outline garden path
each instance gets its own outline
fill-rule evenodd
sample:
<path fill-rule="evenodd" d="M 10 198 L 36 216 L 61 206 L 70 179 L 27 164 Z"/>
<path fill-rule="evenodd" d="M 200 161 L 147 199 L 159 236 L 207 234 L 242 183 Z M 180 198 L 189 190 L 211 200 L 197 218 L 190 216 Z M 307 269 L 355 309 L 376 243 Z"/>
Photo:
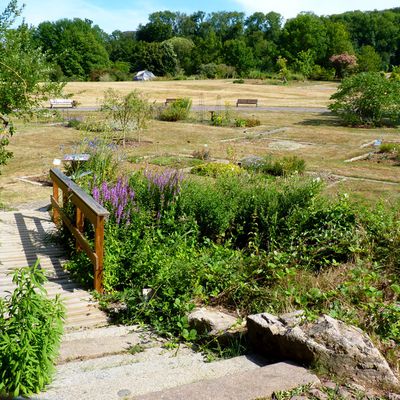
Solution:
<path fill-rule="evenodd" d="M 84 329 L 107 325 L 106 315 L 98 309 L 97 304 L 92 300 L 91 295 L 70 279 L 69 274 L 62 268 L 66 260 L 65 251 L 61 245 L 51 240 L 51 235 L 55 230 L 55 226 L 52 222 L 48 212 L 43 210 L 21 209 L 17 211 L 0 211 L 0 297 L 4 297 L 13 290 L 12 273 L 16 268 L 32 265 L 39 259 L 41 268 L 45 271 L 48 280 L 45 285 L 49 298 L 59 294 L 66 309 L 66 318 L 64 330 Z"/>

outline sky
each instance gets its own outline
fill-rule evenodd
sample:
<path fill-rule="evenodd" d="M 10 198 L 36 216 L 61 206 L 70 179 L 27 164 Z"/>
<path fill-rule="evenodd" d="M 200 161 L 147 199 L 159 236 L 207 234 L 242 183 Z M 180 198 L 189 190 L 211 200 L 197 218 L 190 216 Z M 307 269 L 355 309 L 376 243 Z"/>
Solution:
<path fill-rule="evenodd" d="M 266 0 L 152 0 L 69 0 L 20 0 L 19 4 L 26 3 L 23 15 L 27 24 L 37 25 L 43 21 L 55 21 L 62 18 L 87 18 L 91 20 L 108 34 L 117 29 L 122 31 L 135 30 L 139 24 L 147 23 L 148 15 L 153 12 L 167 10 L 184 12 L 188 14 L 199 10 L 207 12 L 220 11 L 243 11 L 248 15 L 256 11 L 266 12 L 273 11 L 280 13 L 287 19 L 295 17 L 300 11 L 311 11 L 319 15 L 326 15 L 355 10 L 370 10 L 400 7 L 399 0 L 346 0 L 284 0 L 279 2 Z M 0 12 L 8 4 L 8 0 L 0 0 Z"/>

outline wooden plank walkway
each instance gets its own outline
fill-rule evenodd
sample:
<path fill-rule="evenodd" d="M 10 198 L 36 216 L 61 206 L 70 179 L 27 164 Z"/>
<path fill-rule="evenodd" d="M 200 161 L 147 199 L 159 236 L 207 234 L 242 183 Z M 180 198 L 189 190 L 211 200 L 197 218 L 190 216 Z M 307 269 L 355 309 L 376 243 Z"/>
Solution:
<path fill-rule="evenodd" d="M 69 278 L 69 274 L 62 268 L 65 261 L 65 252 L 61 246 L 50 240 L 51 233 L 56 229 L 47 212 L 28 210 L 20 210 L 9 212 L 0 212 L 0 297 L 6 297 L 8 291 L 12 291 L 14 286 L 12 282 L 12 271 L 18 268 L 34 264 L 39 258 L 41 268 L 45 270 L 48 281 L 45 286 L 50 298 L 59 293 L 66 308 L 66 319 L 64 329 L 69 330 L 93 328 L 107 324 L 107 318 L 104 312 L 100 311 L 88 292 L 82 289 Z"/>

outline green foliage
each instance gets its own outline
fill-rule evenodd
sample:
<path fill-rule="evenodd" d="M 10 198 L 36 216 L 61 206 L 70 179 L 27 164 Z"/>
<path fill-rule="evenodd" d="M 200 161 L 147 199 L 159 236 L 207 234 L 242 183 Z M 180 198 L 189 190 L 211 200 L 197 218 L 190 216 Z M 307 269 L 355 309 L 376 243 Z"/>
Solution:
<path fill-rule="evenodd" d="M 160 116 L 161 121 L 171 121 L 173 122 L 187 119 L 189 115 L 192 103 L 191 98 L 181 98 L 169 104 L 161 111 Z"/>
<path fill-rule="evenodd" d="M 17 286 L 13 293 L 4 300 L 0 298 L 0 396 L 8 395 L 15 396 L 28 396 L 43 389 L 45 385 L 50 383 L 56 357 L 61 339 L 62 331 L 63 308 L 58 297 L 54 300 L 49 300 L 44 289 L 45 276 L 39 266 L 39 261 L 34 266 L 20 269 L 13 275 L 13 281 Z"/>
<path fill-rule="evenodd" d="M 344 79 L 340 85 L 337 91 L 331 98 L 334 102 L 330 104 L 329 108 L 334 112 L 341 117 L 345 124 L 355 126 L 360 125 L 379 126 L 388 124 L 395 125 L 400 122 L 400 103 L 398 99 L 400 98 L 400 83 L 391 81 L 378 73 L 363 73 Z"/>
<path fill-rule="evenodd" d="M 206 164 L 199 165 L 192 168 L 191 173 L 196 175 L 213 177 L 217 177 L 227 175 L 237 175 L 243 172 L 238 166 L 234 164 L 212 163 L 208 163 Z"/>
<path fill-rule="evenodd" d="M 84 80 L 88 79 L 92 71 L 106 69 L 110 67 L 110 61 L 106 50 L 104 41 L 105 33 L 101 31 L 98 26 L 92 24 L 92 20 L 75 18 L 73 20 L 63 19 L 53 22 L 46 21 L 39 24 L 37 28 L 33 31 L 34 38 L 38 45 L 48 54 L 48 58 L 58 65 L 63 75 L 68 78 L 78 80 Z"/>
<path fill-rule="evenodd" d="M 284 157 L 281 159 L 275 159 L 268 155 L 263 158 L 257 158 L 253 159 L 243 160 L 242 167 L 250 171 L 262 173 L 269 175 L 276 176 L 289 176 L 295 174 L 300 174 L 304 173 L 305 169 L 305 161 L 301 159 L 296 156 L 288 157 Z"/>
<path fill-rule="evenodd" d="M 45 83 L 51 73 L 51 66 L 47 63 L 41 50 L 36 48 L 31 37 L 31 32 L 27 25 L 23 24 L 11 30 L 11 27 L 21 12 L 16 1 L 11 1 L 0 16 L 0 70 L 0 167 L 5 164 L 12 157 L 12 153 L 6 150 L 10 137 L 15 133 L 11 119 L 16 114 L 20 116 L 30 114 L 52 95 L 60 93 L 62 85 Z"/>
<path fill-rule="evenodd" d="M 121 139 L 124 146 L 125 144 L 126 138 L 129 132 L 133 131 L 137 132 L 137 141 L 140 141 L 140 133 L 146 126 L 151 117 L 152 109 L 147 99 L 139 92 L 135 90 L 124 96 L 112 89 L 108 89 L 104 94 L 103 102 L 101 108 L 106 114 L 108 120 L 116 125 L 116 128 L 121 131 Z"/>
<path fill-rule="evenodd" d="M 303 50 L 299 52 L 295 61 L 295 67 L 305 78 L 309 78 L 311 75 L 313 70 L 315 57 L 310 49 L 306 51 L 303 51 Z"/>
<path fill-rule="evenodd" d="M 238 127 L 255 127 L 261 125 L 261 121 L 255 118 L 241 119 L 243 118 L 236 118 L 235 121 L 235 126 Z"/>
<path fill-rule="evenodd" d="M 359 52 L 357 56 L 357 68 L 359 72 L 377 72 L 381 70 L 382 66 L 382 59 L 379 54 L 375 51 L 374 47 L 368 45 L 362 47 Z"/>
<path fill-rule="evenodd" d="M 382 153 L 399 153 L 400 151 L 400 144 L 396 143 L 382 143 L 379 147 L 379 152 Z"/>

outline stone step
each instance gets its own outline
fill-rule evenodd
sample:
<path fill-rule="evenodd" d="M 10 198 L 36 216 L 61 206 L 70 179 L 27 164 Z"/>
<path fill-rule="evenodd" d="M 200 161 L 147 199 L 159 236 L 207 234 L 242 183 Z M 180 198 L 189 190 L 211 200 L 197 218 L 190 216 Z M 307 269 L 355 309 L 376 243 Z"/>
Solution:
<path fill-rule="evenodd" d="M 215 379 L 206 380 L 144 395 L 132 397 L 132 400 L 223 400 L 251 400 L 263 398 L 270 398 L 274 392 L 290 390 L 302 385 L 311 384 L 316 385 L 320 383 L 319 379 L 305 368 L 288 363 L 282 362 L 274 364 L 268 365 L 255 370 L 229 375 Z"/>
<path fill-rule="evenodd" d="M 81 361 L 74 361 L 59 365 L 53 383 L 49 386 L 47 391 L 31 399 L 62 400 L 70 400 L 80 398 L 102 400 L 129 398 L 167 389 L 186 384 L 204 380 L 218 378 L 228 375 L 246 371 L 255 371 L 266 362 L 256 357 L 244 356 L 213 362 L 205 362 L 202 355 L 194 352 L 185 346 L 171 350 L 162 349 L 158 346 L 145 348 L 143 352 L 135 354 L 119 354 Z"/>

